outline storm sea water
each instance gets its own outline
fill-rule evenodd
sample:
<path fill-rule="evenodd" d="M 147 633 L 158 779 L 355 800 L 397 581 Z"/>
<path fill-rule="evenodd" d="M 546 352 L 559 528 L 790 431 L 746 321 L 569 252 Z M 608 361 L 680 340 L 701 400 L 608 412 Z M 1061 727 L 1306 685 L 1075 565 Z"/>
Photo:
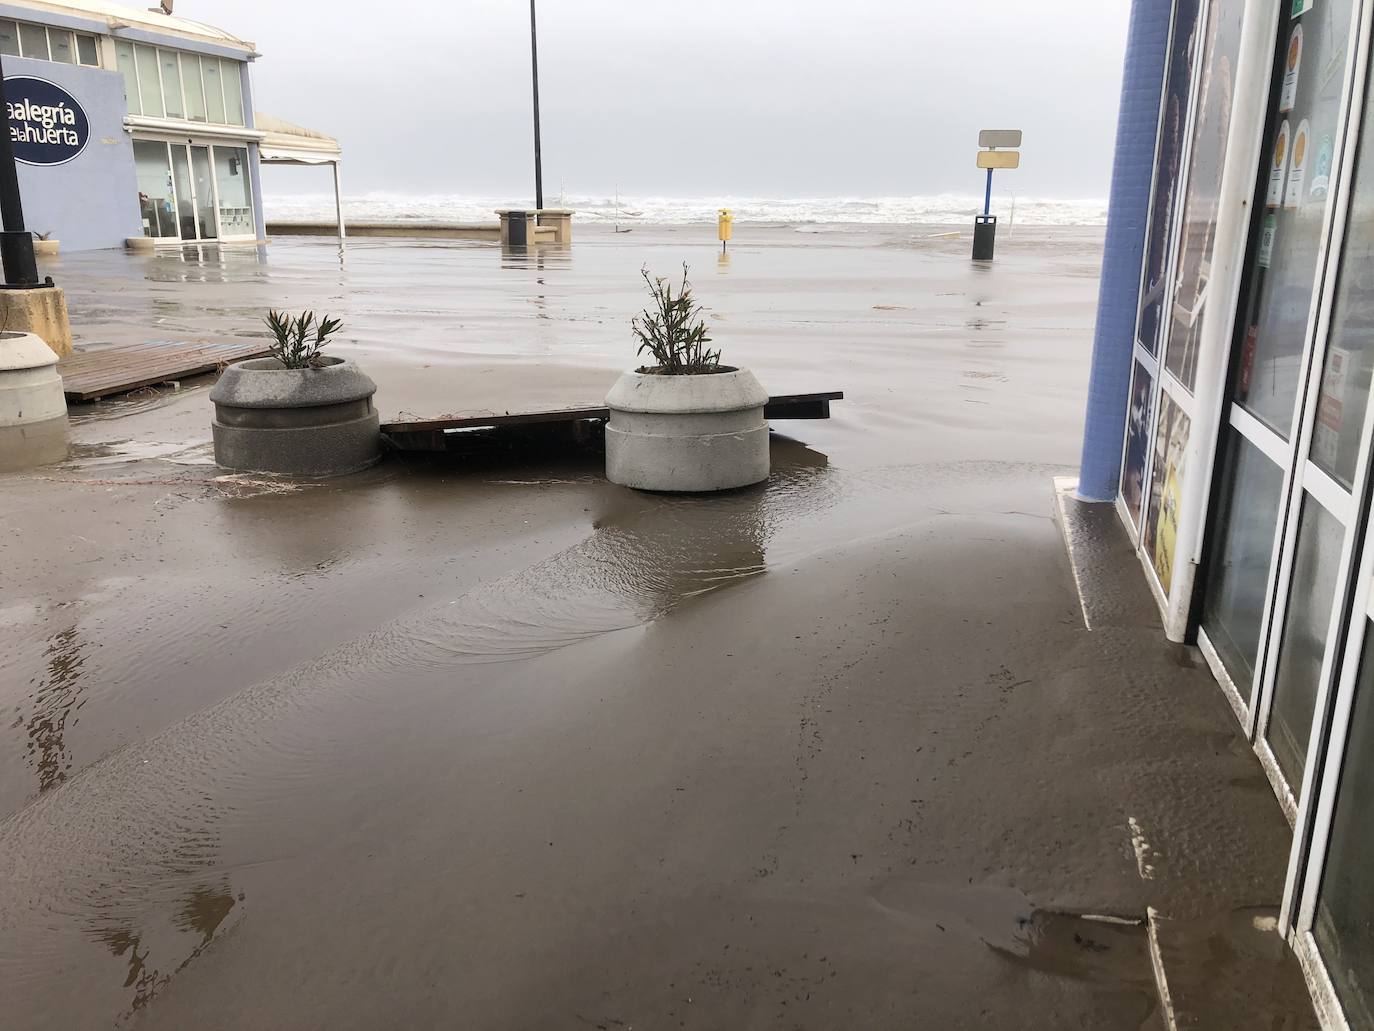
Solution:
<path fill-rule="evenodd" d="M 656 196 L 556 196 L 546 198 L 546 205 L 574 208 L 580 221 L 598 223 L 673 225 L 715 221 L 718 208 L 729 208 L 737 221 L 796 227 L 800 231 L 825 225 L 962 224 L 981 211 L 981 196 L 942 194 L 926 196 L 775 198 L 740 196 L 676 197 Z M 440 194 L 410 194 L 374 192 L 344 197 L 344 215 L 351 221 L 406 221 L 476 223 L 492 222 L 496 210 L 532 205 L 530 198 Z M 1069 200 L 1014 196 L 1007 190 L 994 194 L 992 212 L 1004 221 L 1013 217 L 1017 224 L 1047 226 L 1088 226 L 1105 224 L 1107 207 L 1105 199 Z M 270 194 L 264 205 L 269 221 L 333 219 L 334 201 L 332 194 Z"/>

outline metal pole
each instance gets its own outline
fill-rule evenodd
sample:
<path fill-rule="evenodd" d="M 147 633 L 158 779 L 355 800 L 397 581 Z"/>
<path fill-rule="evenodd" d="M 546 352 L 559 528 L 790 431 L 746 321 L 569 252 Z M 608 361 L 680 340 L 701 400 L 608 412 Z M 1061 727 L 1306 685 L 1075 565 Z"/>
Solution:
<path fill-rule="evenodd" d="M 536 21 L 536 0 L 530 0 L 531 56 L 532 60 L 533 104 L 536 205 L 536 211 L 543 209 L 542 169 L 541 154 L 537 44 Z"/>
<path fill-rule="evenodd" d="M 5 284 L 9 286 L 38 286 L 39 282 L 31 235 L 25 228 L 16 167 L 7 117 L 0 133 L 0 218 L 3 222 L 3 230 L 0 234 L 0 262 L 3 266 Z M 0 112 L 8 112 L 5 94 L 3 67 L 0 63 Z"/>
<path fill-rule="evenodd" d="M 333 164 L 334 187 L 336 198 L 336 211 L 337 233 L 340 242 L 346 238 L 346 231 L 341 199 L 341 185 L 340 162 L 336 160 Z"/>
<path fill-rule="evenodd" d="M 984 211 L 983 213 L 985 217 L 990 214 L 990 201 L 992 189 L 993 169 L 989 168 L 987 172 Z"/>

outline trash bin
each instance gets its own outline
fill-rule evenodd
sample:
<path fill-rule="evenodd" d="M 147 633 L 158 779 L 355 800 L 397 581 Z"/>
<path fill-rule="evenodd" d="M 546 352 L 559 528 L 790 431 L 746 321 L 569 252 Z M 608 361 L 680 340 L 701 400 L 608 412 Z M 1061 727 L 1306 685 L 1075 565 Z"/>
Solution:
<path fill-rule="evenodd" d="M 993 260 L 994 254 L 995 236 L 997 217 L 989 215 L 977 215 L 975 219 L 973 249 L 972 256 L 973 260 L 982 261 Z"/>
<path fill-rule="evenodd" d="M 526 212 L 512 210 L 507 213 L 508 223 L 508 244 L 512 246 L 528 246 L 528 217 Z"/>

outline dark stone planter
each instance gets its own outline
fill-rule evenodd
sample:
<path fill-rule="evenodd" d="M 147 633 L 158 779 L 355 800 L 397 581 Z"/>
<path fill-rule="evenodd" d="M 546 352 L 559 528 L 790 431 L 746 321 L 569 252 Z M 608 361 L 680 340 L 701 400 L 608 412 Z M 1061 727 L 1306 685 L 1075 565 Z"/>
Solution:
<path fill-rule="evenodd" d="M 227 469 L 316 477 L 340 475 L 364 469 L 381 458 L 379 419 L 371 400 L 377 385 L 350 361 L 327 357 L 320 368 L 286 369 L 274 358 L 248 360 L 228 366 L 210 393 L 216 411 L 212 425 L 216 463 Z"/>

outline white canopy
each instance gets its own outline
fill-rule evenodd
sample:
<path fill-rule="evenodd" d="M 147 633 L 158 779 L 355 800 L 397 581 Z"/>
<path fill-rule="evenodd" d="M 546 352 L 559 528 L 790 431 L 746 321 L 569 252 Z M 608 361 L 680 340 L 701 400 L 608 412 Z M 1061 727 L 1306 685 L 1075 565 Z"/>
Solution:
<path fill-rule="evenodd" d="M 340 168 L 341 148 L 337 139 L 260 112 L 254 111 L 255 128 L 264 134 L 259 144 L 259 155 L 261 164 L 332 165 L 333 169 L 338 235 L 341 241 L 346 236 L 342 210 Z"/>
<path fill-rule="evenodd" d="M 254 127 L 265 134 L 259 145 L 261 163 L 302 164 L 324 164 L 337 163 L 341 158 L 341 148 L 337 139 L 316 131 L 305 128 L 264 113 L 254 111 Z"/>

